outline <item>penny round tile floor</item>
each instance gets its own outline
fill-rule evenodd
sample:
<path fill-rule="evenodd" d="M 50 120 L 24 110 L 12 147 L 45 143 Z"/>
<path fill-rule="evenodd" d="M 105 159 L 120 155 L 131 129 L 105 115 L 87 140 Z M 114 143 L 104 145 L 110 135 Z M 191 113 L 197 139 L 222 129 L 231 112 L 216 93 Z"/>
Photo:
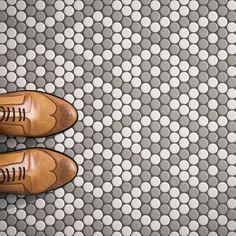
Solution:
<path fill-rule="evenodd" d="M 0 152 L 32 147 L 44 147 L 64 152 L 76 161 L 80 168 L 77 177 L 63 188 L 44 194 L 28 196 L 21 196 L 10 194 L 0 193 L 0 235 L 36 236 L 93 236 L 121 236 L 168 236 L 235 236 L 236 226 L 236 98 L 236 45 L 236 0 L 179 0 L 140 0 L 83 0 L 44 0 L 7 0 L 0 2 L 0 93 L 21 90 L 37 90 L 54 94 L 72 103 L 78 111 L 79 118 L 74 127 L 61 134 L 45 138 L 0 137 Z"/>

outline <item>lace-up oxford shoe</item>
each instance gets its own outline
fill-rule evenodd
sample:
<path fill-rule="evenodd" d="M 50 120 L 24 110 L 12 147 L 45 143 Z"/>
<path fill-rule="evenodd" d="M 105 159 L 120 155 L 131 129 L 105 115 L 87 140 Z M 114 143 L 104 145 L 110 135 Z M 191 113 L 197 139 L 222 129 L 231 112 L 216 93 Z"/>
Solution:
<path fill-rule="evenodd" d="M 33 137 L 47 136 L 61 132 L 73 126 L 76 121 L 78 117 L 77 112 L 70 103 L 62 99 L 52 95 L 46 93 L 34 91 L 20 91 L 18 92 L 13 92 L 0 95 L 0 134 L 20 136 Z"/>
<path fill-rule="evenodd" d="M 78 169 L 77 164 L 70 158 L 58 152 L 53 151 L 46 149 L 33 148 L 35 149 L 27 149 L 13 152 L 3 153 L 0 154 L 0 192 L 22 194 L 36 194 L 46 192 L 55 189 L 64 185 L 72 180 L 76 176 Z"/>

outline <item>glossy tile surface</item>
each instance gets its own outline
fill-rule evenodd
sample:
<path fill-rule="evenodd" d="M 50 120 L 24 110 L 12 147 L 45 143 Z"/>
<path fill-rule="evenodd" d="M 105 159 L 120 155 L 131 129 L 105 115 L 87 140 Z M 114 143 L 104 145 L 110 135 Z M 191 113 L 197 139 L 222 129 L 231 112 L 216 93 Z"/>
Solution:
<path fill-rule="evenodd" d="M 75 180 L 64 187 L 46 194 L 26 197 L 2 194 L 0 200 L 0 235 L 36 236 L 51 235 L 101 236 L 99 235 L 166 236 L 190 235 L 195 236 L 235 236 L 236 224 L 235 218 L 236 212 L 236 166 L 236 134 L 235 110 L 236 40 L 236 2 L 223 0 L 138 1 L 125 0 L 119 1 L 104 0 L 64 1 L 47 0 L 43 1 L 28 0 L 24 1 L 9 0 L 0 2 L 0 93 L 24 89 L 45 91 L 65 99 L 74 105 L 78 111 L 79 119 L 75 126 L 64 133 L 45 138 L 29 139 L 0 136 L 0 148 L 1 152 L 29 147 L 44 147 L 64 152 L 73 158 L 81 167 Z"/>

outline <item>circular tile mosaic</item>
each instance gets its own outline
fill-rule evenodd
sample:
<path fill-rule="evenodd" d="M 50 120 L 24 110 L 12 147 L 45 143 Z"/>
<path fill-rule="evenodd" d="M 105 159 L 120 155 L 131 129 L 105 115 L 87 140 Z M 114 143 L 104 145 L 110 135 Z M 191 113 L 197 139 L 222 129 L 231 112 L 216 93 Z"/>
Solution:
<path fill-rule="evenodd" d="M 75 126 L 63 133 L 51 137 L 34 139 L 30 138 L 0 136 L 0 151 L 5 151 L 33 147 L 45 147 L 63 152 L 72 157 L 79 164 L 79 172 L 74 181 L 55 191 L 35 196 L 21 196 L 0 193 L 0 235 L 19 236 L 30 235 L 83 236 L 119 235 L 146 236 L 186 236 L 235 236 L 236 226 L 236 117 L 236 81 L 235 77 L 236 73 L 236 2 L 232 0 L 158 0 L 102 0 L 44 0 L 5 0 L 0 2 L 0 93 L 26 89 L 44 91 L 54 94 L 72 103 L 78 111 L 79 119 Z"/>

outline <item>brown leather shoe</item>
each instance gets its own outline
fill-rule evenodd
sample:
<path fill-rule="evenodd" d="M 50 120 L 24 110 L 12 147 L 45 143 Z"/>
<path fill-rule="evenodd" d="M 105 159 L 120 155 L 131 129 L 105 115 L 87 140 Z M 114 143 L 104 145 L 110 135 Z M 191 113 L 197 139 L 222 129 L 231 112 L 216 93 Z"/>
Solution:
<path fill-rule="evenodd" d="M 71 104 L 60 98 L 45 93 L 33 91 L 20 91 L 18 92 L 13 92 L 0 95 L 0 134 L 11 135 L 18 135 L 22 136 L 33 137 L 46 136 L 58 133 L 67 129 L 71 127 L 77 120 L 78 116 L 76 111 Z"/>
<path fill-rule="evenodd" d="M 76 176 L 78 169 L 77 164 L 73 160 L 66 156 L 58 152 L 53 151 L 46 149 L 33 148 L 35 149 L 28 149 L 12 152 L 4 153 L 0 154 L 0 192 L 23 194 L 35 194 L 49 191 L 55 189 L 64 185 L 72 180 Z"/>

